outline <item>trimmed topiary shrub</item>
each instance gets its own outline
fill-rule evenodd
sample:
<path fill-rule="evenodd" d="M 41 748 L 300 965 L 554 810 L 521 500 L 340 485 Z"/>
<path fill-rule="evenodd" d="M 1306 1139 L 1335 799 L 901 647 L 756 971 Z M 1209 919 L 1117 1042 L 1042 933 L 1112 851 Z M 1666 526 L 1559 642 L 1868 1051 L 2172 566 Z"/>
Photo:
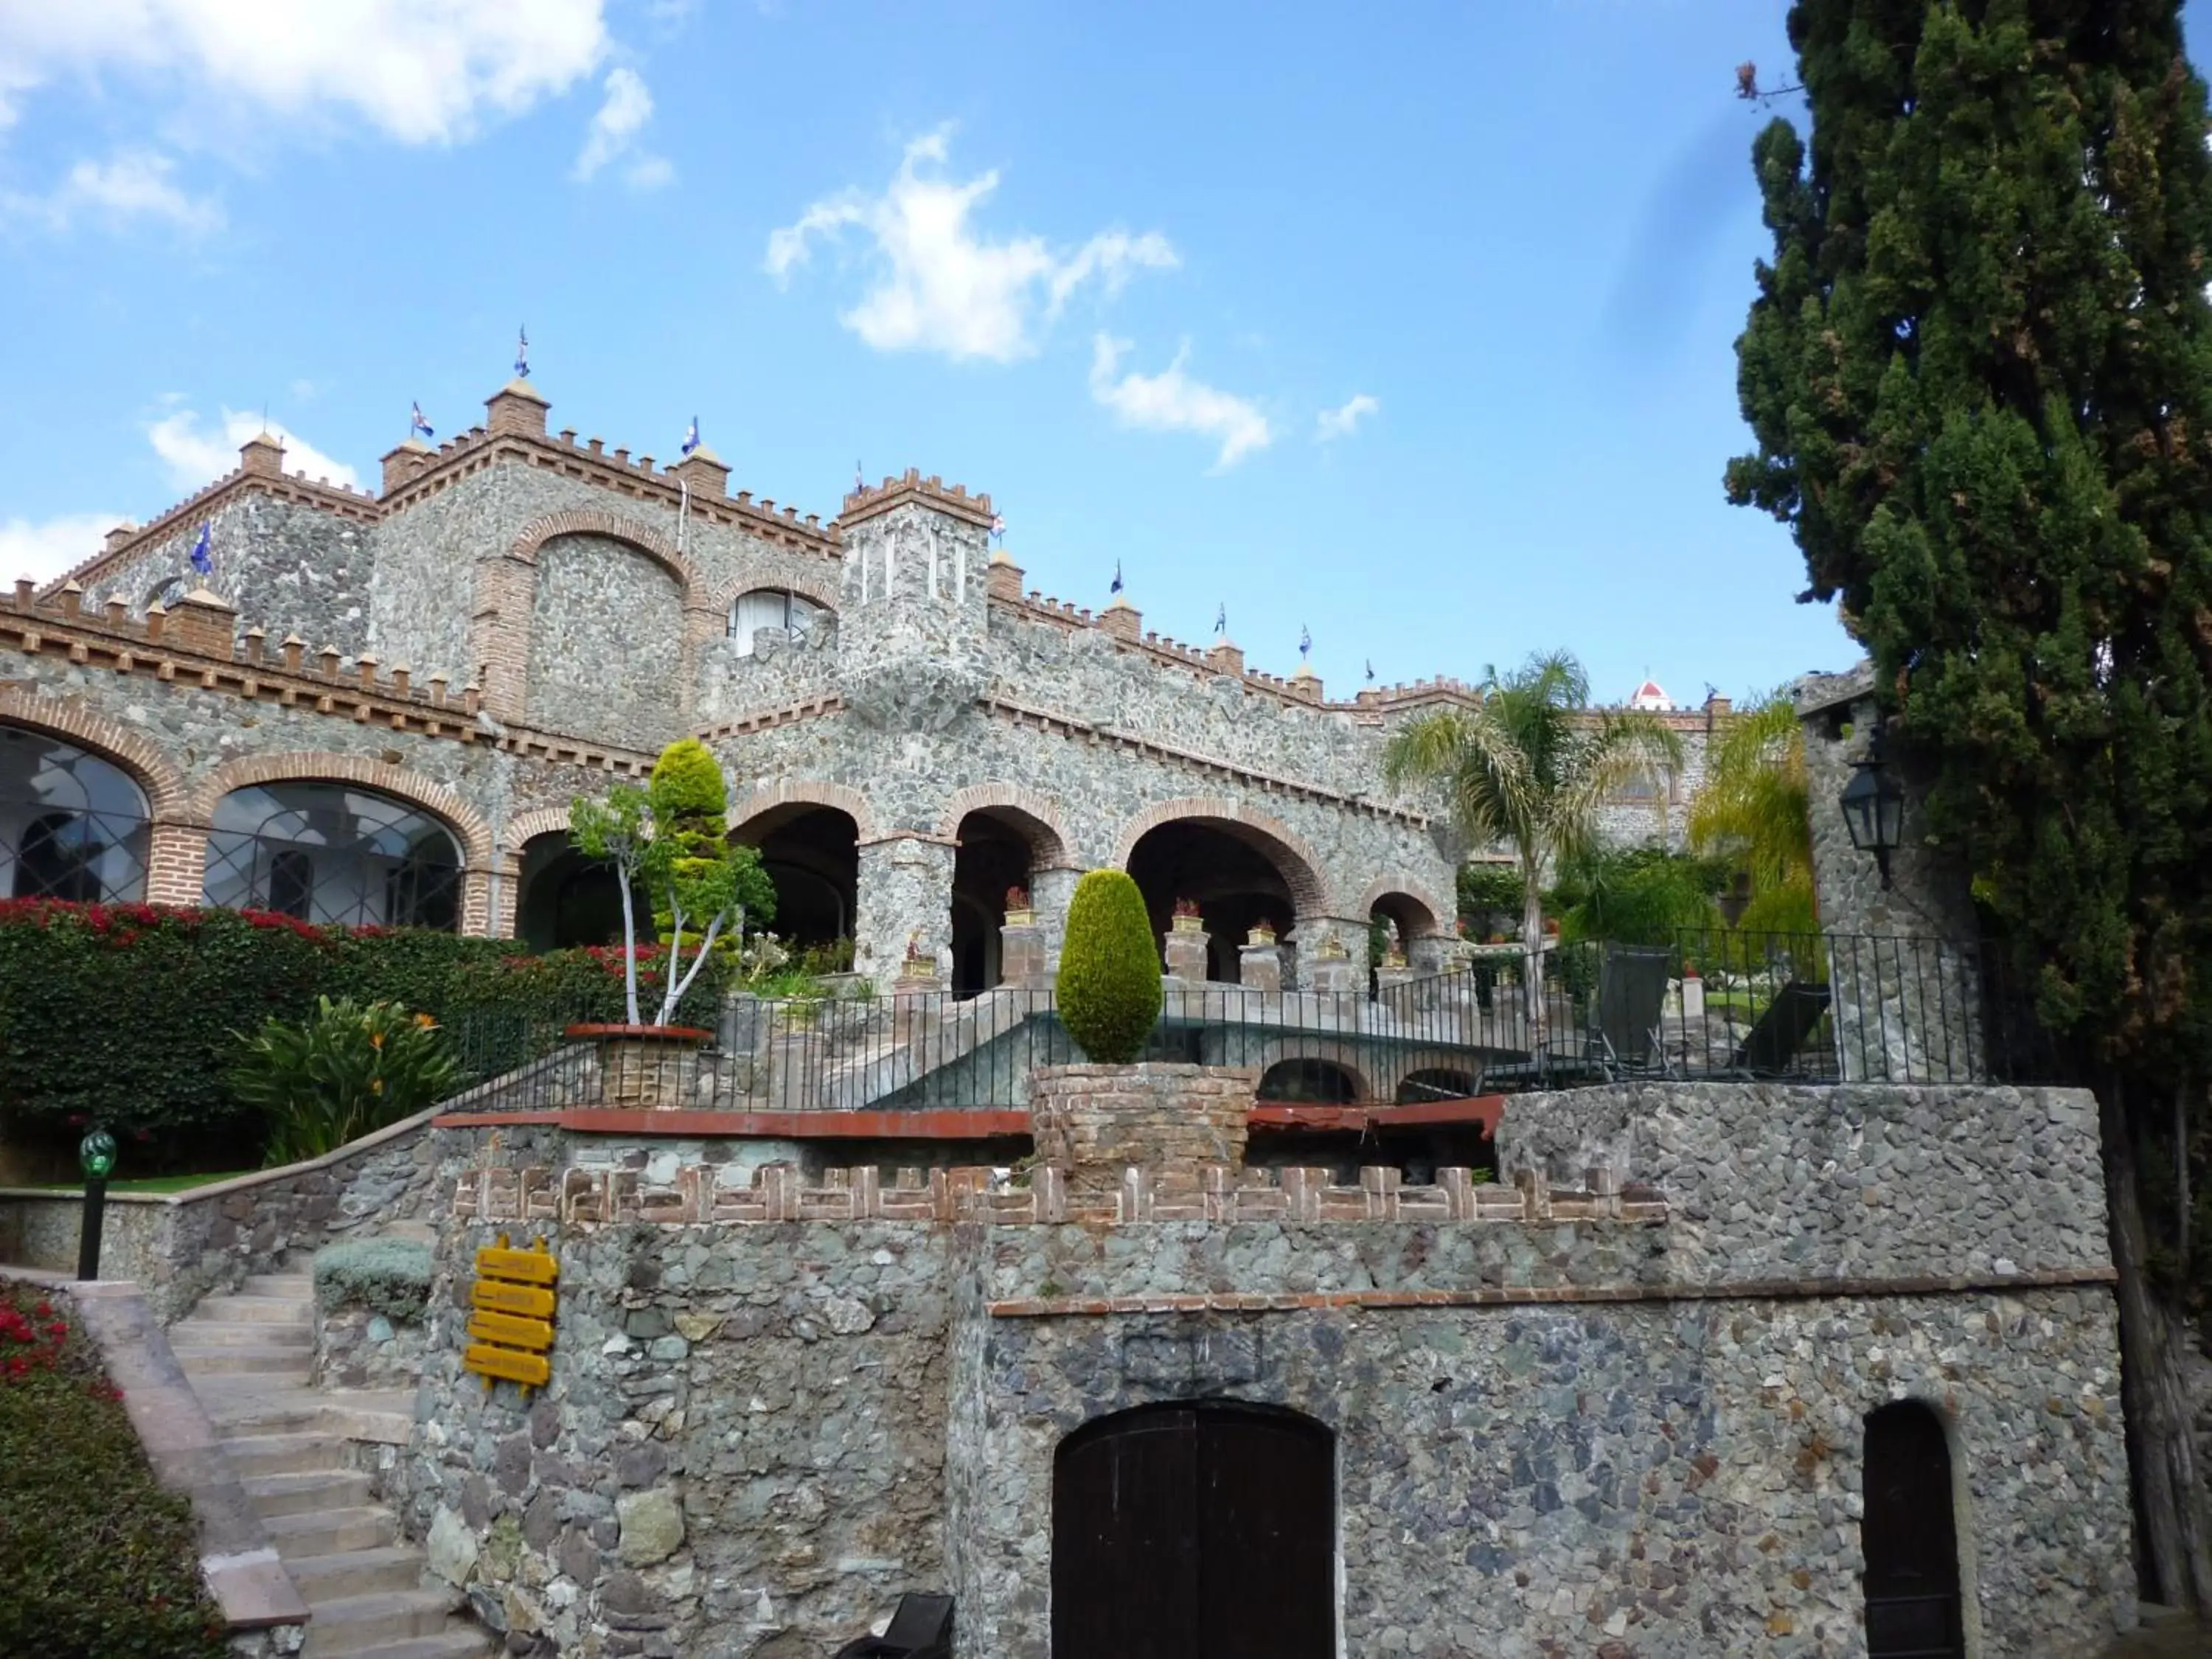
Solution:
<path fill-rule="evenodd" d="M 313 1279 L 317 1305 L 326 1311 L 344 1306 L 358 1306 L 403 1323 L 418 1319 L 427 1306 L 433 1275 L 433 1255 L 428 1243 L 400 1239 L 371 1238 L 341 1242 L 318 1251 L 313 1260 Z"/>
<path fill-rule="evenodd" d="M 1059 1017 L 1087 1059 L 1098 1064 L 1130 1064 L 1138 1058 L 1160 1013 L 1163 1001 L 1162 969 L 1145 901 L 1135 882 L 1124 872 L 1102 869 L 1082 876 L 1071 903 L 1056 987 Z"/>

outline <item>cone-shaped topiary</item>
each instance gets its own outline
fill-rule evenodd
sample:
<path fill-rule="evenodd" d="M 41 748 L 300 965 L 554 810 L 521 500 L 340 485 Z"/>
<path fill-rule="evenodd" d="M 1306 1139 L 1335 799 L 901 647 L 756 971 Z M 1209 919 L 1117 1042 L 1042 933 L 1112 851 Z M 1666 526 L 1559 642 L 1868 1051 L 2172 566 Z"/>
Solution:
<path fill-rule="evenodd" d="M 1059 1016 L 1088 1060 L 1098 1064 L 1130 1064 L 1138 1058 L 1161 1012 L 1163 994 L 1161 966 L 1144 899 L 1135 882 L 1121 871 L 1101 870 L 1085 874 L 1079 882 L 1071 903 L 1056 988 Z"/>

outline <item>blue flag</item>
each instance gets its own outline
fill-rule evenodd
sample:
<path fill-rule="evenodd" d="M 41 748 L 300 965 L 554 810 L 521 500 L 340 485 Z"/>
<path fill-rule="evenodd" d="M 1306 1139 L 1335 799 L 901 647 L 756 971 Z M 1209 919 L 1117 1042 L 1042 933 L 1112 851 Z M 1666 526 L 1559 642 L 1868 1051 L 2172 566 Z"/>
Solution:
<path fill-rule="evenodd" d="M 1225 634 L 1226 623 L 1225 618 L 1225 602 L 1218 606 L 1217 617 L 1213 630 L 1217 635 Z"/>
<path fill-rule="evenodd" d="M 687 435 L 681 447 L 681 453 L 688 457 L 700 447 L 701 442 L 698 420 L 696 415 L 691 421 Z"/>
<path fill-rule="evenodd" d="M 519 327 L 517 352 L 514 367 L 517 378 L 526 380 L 530 371 L 527 359 L 528 343 L 526 335 L 526 329 Z"/>
<path fill-rule="evenodd" d="M 1312 641 L 1309 629 L 1302 623 L 1299 649 L 1302 659 L 1309 656 Z"/>
<path fill-rule="evenodd" d="M 1120 594 L 1123 590 L 1123 583 L 1121 563 L 1118 560 L 1115 574 L 1109 590 L 1110 593 Z"/>
<path fill-rule="evenodd" d="M 211 542 L 211 524 L 204 523 L 197 540 L 190 553 L 190 562 L 193 568 L 203 575 L 211 574 L 213 568 Z"/>
<path fill-rule="evenodd" d="M 418 435 L 425 439 L 434 438 L 434 429 L 425 420 L 418 401 L 412 405 L 410 422 L 410 435 Z"/>
<path fill-rule="evenodd" d="M 1365 666 L 1365 679 L 1371 684 L 1376 678 L 1376 674 L 1372 665 L 1371 659 L 1367 659 Z"/>

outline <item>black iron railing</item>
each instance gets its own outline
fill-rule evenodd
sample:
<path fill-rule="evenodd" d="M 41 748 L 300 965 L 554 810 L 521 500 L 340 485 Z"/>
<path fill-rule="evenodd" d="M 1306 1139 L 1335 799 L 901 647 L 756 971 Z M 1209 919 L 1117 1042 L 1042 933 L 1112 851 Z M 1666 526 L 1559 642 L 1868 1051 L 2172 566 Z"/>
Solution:
<path fill-rule="evenodd" d="M 2035 1080 L 2042 1052 L 1981 949 L 1931 940 L 1838 935 L 1750 934 L 1716 930 L 1655 945 L 1550 941 L 1533 957 L 1518 946 L 1479 947 L 1469 964 L 1429 975 L 1316 963 L 1308 975 L 1329 988 L 1281 992 L 1170 980 L 1143 1058 L 1251 1067 L 1263 1103 L 1408 1103 L 1626 1079 L 1952 1084 Z M 1004 988 L 968 996 L 932 990 L 888 996 L 726 1000 L 709 1043 L 613 1052 L 565 1033 L 587 1010 L 520 1004 L 471 1010 L 448 1028 L 472 1087 L 456 1109 L 537 1109 L 632 1102 L 720 1111 L 891 1111 L 1024 1108 L 1034 1068 L 1081 1060 L 1048 989 Z"/>

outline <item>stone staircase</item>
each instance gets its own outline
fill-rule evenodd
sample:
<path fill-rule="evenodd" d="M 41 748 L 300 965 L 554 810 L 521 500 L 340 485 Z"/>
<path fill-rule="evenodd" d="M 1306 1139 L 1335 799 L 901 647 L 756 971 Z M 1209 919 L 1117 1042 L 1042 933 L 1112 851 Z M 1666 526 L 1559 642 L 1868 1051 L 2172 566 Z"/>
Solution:
<path fill-rule="evenodd" d="M 312 1614 L 301 1659 L 485 1659 L 495 1651 L 491 1635 L 456 1612 L 461 1598 L 447 1588 L 425 1588 L 426 1554 L 400 1539 L 395 1516 L 371 1498 L 369 1475 L 353 1466 L 349 1442 L 404 1443 L 411 1424 L 413 1396 L 404 1393 L 325 1392 L 310 1387 L 313 1314 L 311 1278 L 305 1270 L 250 1278 L 238 1293 L 207 1297 L 168 1333 L 173 1351 L 214 1426 L 220 1444 Z"/>

